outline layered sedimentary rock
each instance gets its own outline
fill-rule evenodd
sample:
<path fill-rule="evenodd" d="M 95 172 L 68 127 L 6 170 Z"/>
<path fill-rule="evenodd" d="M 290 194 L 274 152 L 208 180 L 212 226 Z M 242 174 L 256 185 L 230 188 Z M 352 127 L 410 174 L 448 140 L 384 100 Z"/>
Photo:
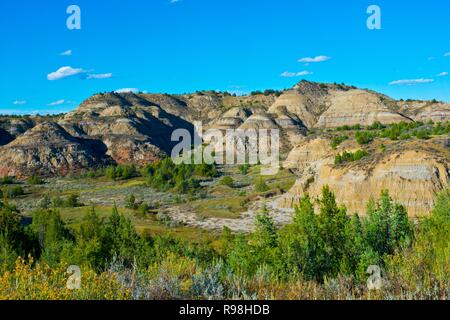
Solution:
<path fill-rule="evenodd" d="M 276 129 L 280 130 L 282 154 L 294 148 L 298 153 L 301 147 L 295 147 L 304 142 L 307 129 L 324 129 L 347 125 L 370 125 L 377 121 L 386 124 L 402 121 L 450 121 L 450 104 L 436 101 L 397 101 L 378 93 L 340 84 L 325 84 L 302 81 L 291 89 L 280 92 L 271 91 L 243 96 L 234 96 L 228 93 L 209 91 L 178 95 L 160 94 L 108 93 L 98 94 L 89 98 L 73 111 L 59 117 L 0 117 L 0 153 L 10 167 L 2 172 L 26 175 L 28 172 L 36 170 L 43 174 L 60 173 L 63 161 L 44 164 L 48 150 L 40 154 L 40 149 L 25 141 L 31 137 L 40 135 L 43 127 L 49 128 L 50 123 L 63 130 L 65 139 L 81 146 L 72 148 L 72 153 L 93 153 L 85 159 L 102 159 L 93 161 L 98 165 L 104 162 L 146 164 L 169 154 L 175 142 L 171 141 L 172 132 L 177 129 L 185 129 L 193 133 L 193 123 L 201 121 L 204 129 Z M 31 154 L 26 148 L 17 146 L 26 146 L 33 149 L 42 165 L 42 170 L 31 161 L 19 162 L 23 152 Z M 45 148 L 60 150 L 62 139 L 50 139 L 59 130 L 49 129 Z M 67 171 L 81 167 L 91 168 L 95 163 L 79 159 L 79 161 L 68 161 Z M 102 146 L 92 151 L 89 143 L 95 141 Z M 321 151 L 312 150 L 311 158 L 322 156 Z M 295 161 L 301 167 L 305 166 L 299 160 Z M 70 158 L 77 159 L 78 155 L 74 154 Z M 312 148 L 323 148 L 319 145 Z M 294 156 L 290 156 L 288 163 Z"/>
<path fill-rule="evenodd" d="M 382 101 L 379 95 L 369 92 L 361 90 L 350 90 L 348 91 L 333 93 L 327 100 L 328 108 L 319 118 L 315 126 L 319 128 L 333 128 L 346 125 L 351 126 L 356 125 L 369 126 L 376 122 L 380 122 L 384 124 L 388 124 L 412 120 L 400 114 L 390 110 Z"/>
<path fill-rule="evenodd" d="M 69 134 L 60 126 L 54 123 L 45 123 L 38 125 L 21 136 L 12 142 L 1 148 L 0 157 L 0 176 L 5 176 L 7 175 L 21 177 L 28 176 L 34 174 L 65 174 L 83 168 L 93 168 L 113 162 L 105 154 L 106 148 L 101 141 L 95 140 L 87 140 L 73 137 Z"/>
<path fill-rule="evenodd" d="M 295 146 L 289 154 L 283 165 L 285 168 L 294 170 L 298 172 L 302 172 L 314 162 L 319 162 L 323 159 L 328 158 L 335 154 L 335 151 L 331 148 L 329 139 L 323 138 L 316 138 L 312 139 L 306 138 Z"/>
<path fill-rule="evenodd" d="M 377 198 L 383 190 L 388 190 L 393 199 L 404 205 L 411 216 L 417 216 L 429 213 L 433 207 L 436 193 L 447 186 L 450 178 L 449 167 L 450 151 L 446 148 L 442 148 L 438 142 L 421 145 L 414 143 L 404 143 L 391 148 L 392 150 L 385 153 L 369 156 L 357 162 L 341 165 L 334 165 L 333 152 L 323 147 L 320 140 L 314 140 L 300 148 L 294 150 L 287 160 L 287 165 L 301 170 L 298 180 L 292 189 L 277 203 L 282 207 L 293 207 L 297 203 L 299 198 L 307 193 L 314 198 L 320 196 L 323 185 L 328 185 L 335 194 L 338 202 L 346 206 L 350 214 L 356 212 L 363 215 L 366 211 L 365 206 L 370 198 Z M 319 150 L 311 153 L 304 151 L 313 150 L 314 146 L 319 146 Z"/>
<path fill-rule="evenodd" d="M 424 121 L 443 122 L 450 121 L 450 103 L 446 103 L 433 101 L 398 101 L 398 107 L 399 111 L 409 117 L 415 121 Z"/>

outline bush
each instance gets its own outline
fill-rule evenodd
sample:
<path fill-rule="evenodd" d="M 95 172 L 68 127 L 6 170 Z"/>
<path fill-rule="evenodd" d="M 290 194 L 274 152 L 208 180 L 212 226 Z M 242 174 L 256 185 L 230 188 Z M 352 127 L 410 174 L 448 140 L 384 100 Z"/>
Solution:
<path fill-rule="evenodd" d="M 344 163 L 358 161 L 368 155 L 368 152 L 364 150 L 359 150 L 354 153 L 345 151 L 341 154 L 337 154 L 335 157 L 335 165 L 343 164 Z"/>
<path fill-rule="evenodd" d="M 64 200 L 63 201 L 62 206 L 68 208 L 72 208 L 84 206 L 78 201 L 79 196 L 76 194 L 71 194 Z"/>
<path fill-rule="evenodd" d="M 58 208 L 63 207 L 64 203 L 63 199 L 61 197 L 57 196 L 55 196 L 54 198 L 53 196 L 51 203 L 52 201 L 52 207 L 54 208 Z"/>
<path fill-rule="evenodd" d="M 261 178 L 256 182 L 255 186 L 255 190 L 258 192 L 265 192 L 269 190 L 269 188 L 265 181 Z"/>
<path fill-rule="evenodd" d="M 434 128 L 433 127 L 432 134 L 434 135 L 438 135 L 449 134 L 450 132 L 450 122 L 448 122 L 445 124 L 444 124 L 440 122 L 439 123 L 438 122 Z"/>
<path fill-rule="evenodd" d="M 113 180 L 127 180 L 137 176 L 137 170 L 135 166 L 133 165 L 129 166 L 123 165 L 119 165 L 117 166 L 108 166 L 105 170 L 105 176 L 110 179 Z"/>
<path fill-rule="evenodd" d="M 351 127 L 347 125 L 343 125 L 345 126 L 340 126 L 335 129 L 338 131 L 346 131 L 351 130 Z"/>
<path fill-rule="evenodd" d="M 400 140 L 406 140 L 411 138 L 411 135 L 407 133 L 403 133 L 397 138 Z"/>
<path fill-rule="evenodd" d="M 233 178 L 229 176 L 227 176 L 223 177 L 220 181 L 220 184 L 226 186 L 227 186 L 231 188 L 234 186 L 234 182 Z"/>
<path fill-rule="evenodd" d="M 374 134 L 370 132 L 364 131 L 360 131 L 362 132 L 356 132 L 355 137 L 358 144 L 363 145 L 368 144 L 373 141 L 374 138 Z"/>
<path fill-rule="evenodd" d="M 43 198 L 38 202 L 38 207 L 41 209 L 49 209 L 51 207 L 52 203 L 52 202 L 48 194 L 45 194 Z"/>
<path fill-rule="evenodd" d="M 304 194 L 296 207 L 293 222 L 278 229 L 272 216 L 265 206 L 255 219 L 256 230 L 250 234 L 234 234 L 225 228 L 222 236 L 212 244 L 188 243 L 168 235 L 150 237 L 138 234 L 128 218 L 118 212 L 114 205 L 111 215 L 106 220 L 99 217 L 94 208 L 90 208 L 79 225 L 69 228 L 55 210 L 39 210 L 33 214 L 32 224 L 28 227 L 22 226 L 20 214 L 4 203 L 0 203 L 0 299 L 12 298 L 17 299 L 183 299 L 331 299 L 448 299 L 449 267 L 450 192 L 446 190 L 440 193 L 431 216 L 417 219 L 413 228 L 404 207 L 394 202 L 384 190 L 379 199 L 369 201 L 366 216 L 348 215 L 345 207 L 338 205 L 334 195 L 326 185 L 316 201 Z M 390 283 L 380 290 L 369 292 L 366 285 L 367 277 L 366 270 L 369 265 L 377 265 L 386 271 Z M 80 290 L 67 290 L 65 284 L 69 275 L 65 273 L 69 263 L 81 266 L 83 283 Z M 167 226 L 175 226 L 167 215 Z M 157 215 L 164 224 L 164 212 Z M 21 258 L 30 255 L 28 262 Z"/>
<path fill-rule="evenodd" d="M 381 122 L 377 121 L 375 122 L 367 128 L 369 129 L 367 130 L 380 130 L 384 128 L 385 127 Z"/>
<path fill-rule="evenodd" d="M 139 205 L 138 210 L 140 214 L 140 215 L 144 216 L 148 214 L 150 209 L 150 207 L 147 203 L 143 202 Z"/>
<path fill-rule="evenodd" d="M 239 168 L 240 173 L 244 175 L 247 175 L 250 169 L 250 166 L 247 164 L 242 164 L 244 165 L 239 165 L 238 170 Z"/>
<path fill-rule="evenodd" d="M 419 139 L 426 140 L 430 138 L 430 131 L 426 129 L 415 130 L 414 133 L 415 137 Z"/>
<path fill-rule="evenodd" d="M 200 183 L 196 176 L 205 177 L 215 177 L 218 173 L 214 165 L 203 164 L 199 165 L 185 164 L 183 163 L 178 165 L 174 164 L 171 158 L 167 158 L 158 162 L 148 165 L 141 170 L 142 175 L 147 178 L 147 183 L 149 186 L 162 191 L 167 191 L 171 190 L 178 193 L 185 194 L 194 194 L 200 187 Z"/>
<path fill-rule="evenodd" d="M 12 177 L 8 176 L 5 176 L 0 179 L 0 185 L 10 185 L 14 183 L 14 179 Z"/>
<path fill-rule="evenodd" d="M 136 203 L 136 199 L 134 195 L 132 194 L 126 199 L 125 203 L 125 207 L 129 209 L 134 210 L 138 208 L 139 204 Z"/>
<path fill-rule="evenodd" d="M 3 190 L 3 196 L 9 199 L 13 199 L 21 196 L 25 194 L 24 189 L 20 186 L 12 186 L 4 189 Z"/>
<path fill-rule="evenodd" d="M 333 137 L 331 142 L 331 146 L 334 150 L 335 149 L 343 142 L 348 139 L 348 136 L 344 135 L 342 136 Z"/>
<path fill-rule="evenodd" d="M 368 152 L 364 150 L 359 150 L 357 151 L 353 154 L 352 161 L 358 161 L 363 158 L 367 156 L 368 154 Z"/>
<path fill-rule="evenodd" d="M 27 183 L 30 185 L 40 185 L 44 183 L 44 182 L 39 176 L 34 175 L 30 176 L 27 180 Z"/>

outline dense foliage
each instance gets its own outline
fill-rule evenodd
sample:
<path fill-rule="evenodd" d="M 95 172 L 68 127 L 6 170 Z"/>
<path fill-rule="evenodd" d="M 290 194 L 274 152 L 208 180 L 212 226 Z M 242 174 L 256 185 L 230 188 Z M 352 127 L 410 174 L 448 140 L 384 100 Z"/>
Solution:
<path fill-rule="evenodd" d="M 147 178 L 148 185 L 156 189 L 164 191 L 171 190 L 183 194 L 192 193 L 200 188 L 199 178 L 218 177 L 218 172 L 215 166 L 205 163 L 197 165 L 191 164 L 182 164 L 176 165 L 169 157 L 163 160 L 149 165 L 142 169 L 142 175 Z"/>
<path fill-rule="evenodd" d="M 424 140 L 428 139 L 432 136 L 444 135 L 450 133 L 450 122 L 444 122 L 446 123 L 439 122 L 435 123 L 430 121 L 426 123 L 419 121 L 414 122 L 401 122 L 388 125 L 384 125 L 379 122 L 376 122 L 366 128 L 369 131 L 363 131 L 363 127 L 359 125 L 351 126 L 344 126 L 336 128 L 337 131 L 345 131 L 354 130 L 356 131 L 355 136 L 356 141 L 361 145 L 367 144 L 373 141 L 376 137 L 385 138 L 392 140 L 405 140 L 413 137 Z M 339 137 L 336 137 L 334 141 L 339 144 Z"/>
<path fill-rule="evenodd" d="M 354 153 L 345 151 L 341 154 L 337 154 L 335 157 L 335 164 L 337 165 L 349 162 L 352 162 L 357 161 L 367 156 L 368 152 L 364 150 L 358 150 Z"/>
<path fill-rule="evenodd" d="M 448 299 L 450 264 L 450 191 L 443 191 L 437 198 L 435 209 L 430 217 L 421 219 L 414 225 L 408 218 L 404 207 L 393 202 L 385 190 L 378 200 L 372 200 L 368 203 L 366 216 L 348 215 L 345 207 L 338 205 L 332 192 L 325 186 L 321 198 L 313 199 L 306 195 L 300 200 L 296 209 L 293 223 L 280 229 L 275 224 L 268 210 L 264 207 L 256 218 L 256 228 L 253 234 L 232 234 L 227 228 L 214 246 L 207 244 L 192 244 L 173 238 L 138 234 L 130 221 L 114 207 L 109 217 L 101 218 L 93 207 L 89 209 L 80 225 L 70 227 L 65 224 L 56 209 L 42 209 L 35 212 L 31 224 L 25 227 L 17 210 L 6 202 L 0 202 L 0 298 L 41 299 L 176 299 L 199 298 L 274 299 L 367 298 L 369 294 L 366 285 L 368 265 L 379 265 L 385 272 L 385 283 L 382 289 L 371 294 L 381 298 L 417 298 Z M 79 265 L 82 271 L 82 284 L 80 290 L 70 290 L 65 286 L 67 279 L 66 269 L 68 265 Z"/>
<path fill-rule="evenodd" d="M 331 146 L 334 150 L 335 149 L 343 142 L 348 139 L 349 139 L 349 137 L 345 135 L 343 135 L 341 136 L 333 137 L 331 141 Z"/>

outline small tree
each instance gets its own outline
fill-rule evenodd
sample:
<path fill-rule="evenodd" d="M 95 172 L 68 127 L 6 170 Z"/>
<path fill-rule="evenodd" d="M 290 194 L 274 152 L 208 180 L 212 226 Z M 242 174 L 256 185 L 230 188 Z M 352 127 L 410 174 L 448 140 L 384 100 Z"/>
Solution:
<path fill-rule="evenodd" d="M 241 174 L 246 175 L 248 174 L 250 167 L 248 164 L 242 164 L 244 165 L 240 165 L 238 168 Z"/>
<path fill-rule="evenodd" d="M 80 207 L 81 205 L 79 202 L 79 196 L 76 194 L 71 194 L 65 199 L 64 203 L 64 207 L 71 208 Z"/>
<path fill-rule="evenodd" d="M 409 243 L 412 238 L 413 231 L 405 208 L 401 205 L 394 203 L 389 195 L 388 191 L 382 191 L 381 196 L 378 202 L 370 201 L 368 205 L 367 214 L 368 218 L 364 227 L 366 240 L 369 246 L 373 248 L 381 257 L 387 254 L 391 254 L 403 244 Z"/>
<path fill-rule="evenodd" d="M 220 184 L 226 186 L 231 187 L 231 189 L 234 185 L 234 181 L 233 178 L 229 176 L 227 176 L 223 177 L 220 181 Z"/>
<path fill-rule="evenodd" d="M 27 183 L 30 185 L 40 185 L 44 183 L 44 182 L 41 178 L 36 175 L 34 175 L 30 176 L 27 180 Z"/>
<path fill-rule="evenodd" d="M 125 203 L 125 207 L 129 209 L 134 210 L 137 208 L 136 199 L 133 193 L 126 199 Z"/>
<path fill-rule="evenodd" d="M 45 194 L 43 198 L 38 202 L 38 207 L 42 209 L 49 209 L 51 206 L 51 200 L 48 194 Z"/>
<path fill-rule="evenodd" d="M 258 192 L 265 192 L 269 190 L 269 188 L 265 182 L 261 177 L 257 182 L 255 186 L 255 190 Z"/>
<path fill-rule="evenodd" d="M 278 237 L 275 223 L 273 219 L 270 215 L 268 210 L 265 204 L 262 209 L 261 213 L 256 216 L 256 222 L 255 241 L 256 245 L 260 247 L 267 247 L 272 248 L 277 246 L 277 241 Z"/>

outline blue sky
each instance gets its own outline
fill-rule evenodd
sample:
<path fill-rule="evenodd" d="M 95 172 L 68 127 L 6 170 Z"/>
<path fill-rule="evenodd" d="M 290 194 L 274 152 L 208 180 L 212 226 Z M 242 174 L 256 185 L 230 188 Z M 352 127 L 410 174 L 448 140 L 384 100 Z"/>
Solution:
<path fill-rule="evenodd" d="M 444 0 L 349 0 L 343 1 L 263 0 L 142 0 L 16 0 L 0 2 L 0 38 L 2 42 L 0 53 L 0 113 L 53 113 L 70 110 L 94 93 L 129 88 L 152 92 L 182 93 L 209 89 L 245 93 L 253 90 L 271 88 L 278 89 L 287 88 L 304 78 L 312 81 L 345 83 L 379 91 L 396 98 L 436 99 L 450 101 L 450 64 L 450 1 Z M 381 8 L 382 30 L 370 30 L 366 27 L 367 9 L 373 3 Z M 68 30 L 66 26 L 67 7 L 74 4 L 81 8 L 81 30 Z M 320 58 L 314 59 L 322 62 L 298 62 L 303 58 Z M 76 75 L 62 77 L 72 72 Z"/>

